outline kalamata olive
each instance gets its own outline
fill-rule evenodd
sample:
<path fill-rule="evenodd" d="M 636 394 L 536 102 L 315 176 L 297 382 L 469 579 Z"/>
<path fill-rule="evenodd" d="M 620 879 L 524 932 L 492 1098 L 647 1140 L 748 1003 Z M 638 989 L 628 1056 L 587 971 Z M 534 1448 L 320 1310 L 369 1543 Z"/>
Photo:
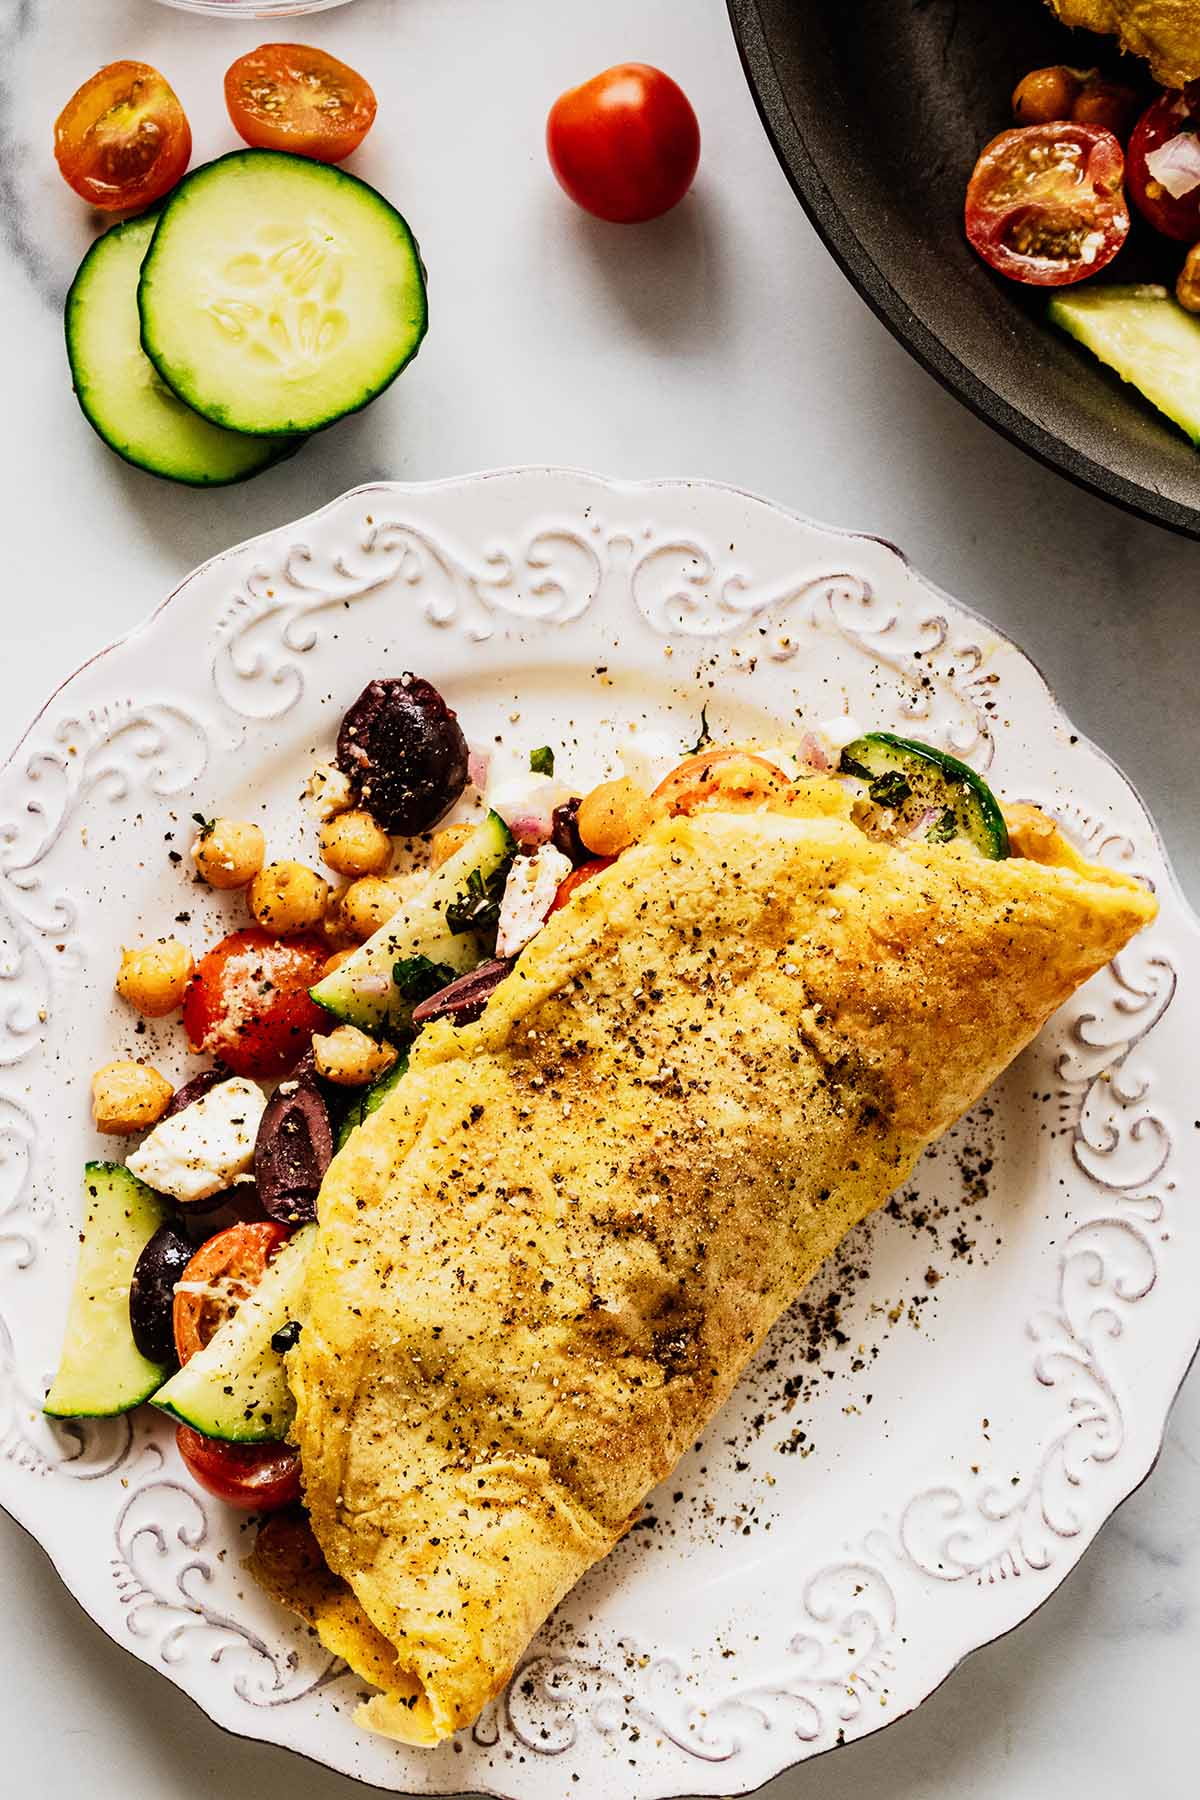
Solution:
<path fill-rule="evenodd" d="M 431 683 L 407 673 L 398 678 L 381 678 L 371 681 L 343 718 L 337 741 L 337 765 L 353 783 L 363 806 L 386 831 L 411 835 L 427 830 L 457 801 L 467 784 L 469 750 L 455 715 Z"/>
<path fill-rule="evenodd" d="M 464 1025 L 479 1019 L 493 991 L 510 973 L 516 958 L 490 960 L 443 988 L 416 1007 L 412 1015 L 413 1024 L 419 1027 L 439 1017 L 449 1017 L 455 1025 Z"/>
<path fill-rule="evenodd" d="M 578 827 L 578 815 L 581 802 L 580 797 L 576 796 L 554 809 L 552 815 L 551 844 L 570 859 L 574 867 L 580 867 L 584 863 L 593 859 L 593 853 L 583 844 Z"/>
<path fill-rule="evenodd" d="M 255 1149 L 255 1174 L 260 1204 L 270 1218 L 297 1225 L 316 1218 L 316 1202 L 322 1179 L 334 1153 L 334 1140 L 328 1108 L 313 1078 L 284 1080 L 268 1103 L 259 1126 Z"/>
<path fill-rule="evenodd" d="M 193 1253 L 193 1247 L 182 1233 L 170 1224 L 162 1224 L 147 1242 L 136 1263 L 130 1285 L 129 1298 L 130 1327 L 137 1348 L 144 1357 L 157 1364 L 172 1365 L 176 1362 L 173 1328 L 174 1289 Z"/>
<path fill-rule="evenodd" d="M 199 1072 L 175 1091 L 162 1118 L 170 1118 L 200 1099 L 212 1089 L 229 1077 L 215 1068 Z"/>

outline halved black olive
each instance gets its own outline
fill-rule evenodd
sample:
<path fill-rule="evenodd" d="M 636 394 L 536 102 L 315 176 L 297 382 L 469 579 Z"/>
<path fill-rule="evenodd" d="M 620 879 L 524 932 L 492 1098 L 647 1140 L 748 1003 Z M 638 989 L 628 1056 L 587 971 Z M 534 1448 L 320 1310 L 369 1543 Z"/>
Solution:
<path fill-rule="evenodd" d="M 424 1001 L 412 1011 L 413 1025 L 421 1026 L 439 1017 L 450 1017 L 455 1025 L 465 1025 L 479 1018 L 496 987 L 510 974 L 516 958 L 503 958 L 485 962 L 472 971 L 460 977 Z"/>
<path fill-rule="evenodd" d="M 343 718 L 337 741 L 337 765 L 354 785 L 361 804 L 389 832 L 411 835 L 427 830 L 458 800 L 468 781 L 468 747 L 454 713 L 430 683 L 407 672 L 399 678 L 381 678 L 371 681 Z"/>
<path fill-rule="evenodd" d="M 193 1253 L 193 1248 L 186 1237 L 171 1224 L 163 1224 L 147 1241 L 136 1263 L 130 1285 L 129 1310 L 131 1332 L 139 1352 L 151 1362 L 172 1366 L 176 1361 L 173 1327 L 174 1289 Z"/>
<path fill-rule="evenodd" d="M 568 857 L 576 869 L 593 858 L 594 854 L 583 844 L 578 827 L 578 816 L 581 798 L 575 795 L 552 812 L 551 842 L 555 848 Z"/>
<path fill-rule="evenodd" d="M 282 1081 L 267 1105 L 259 1127 L 255 1148 L 255 1175 L 259 1201 L 269 1217 L 295 1225 L 315 1220 L 317 1195 L 334 1151 L 333 1133 L 327 1105 L 312 1076 Z"/>
<path fill-rule="evenodd" d="M 205 1096 L 213 1088 L 229 1078 L 228 1075 L 215 1069 L 201 1071 L 192 1077 L 175 1092 L 167 1106 L 162 1118 L 170 1118 Z"/>

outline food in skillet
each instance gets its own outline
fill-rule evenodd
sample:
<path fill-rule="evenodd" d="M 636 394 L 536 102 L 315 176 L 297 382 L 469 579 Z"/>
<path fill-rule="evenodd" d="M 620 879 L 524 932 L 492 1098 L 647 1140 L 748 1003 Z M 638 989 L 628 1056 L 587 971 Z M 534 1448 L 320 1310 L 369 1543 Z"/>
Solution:
<path fill-rule="evenodd" d="M 998 274 L 1027 286 L 1053 288 L 1048 316 L 1140 392 L 1196 442 L 1200 442 L 1200 314 L 1200 80 L 1150 96 L 1102 76 L 1100 72 L 1057 65 L 1028 72 L 1015 87 L 1012 105 L 1014 129 L 1003 131 L 985 147 L 967 184 L 964 231 L 971 246 Z M 1158 259 L 1175 292 L 1163 285 L 1091 283 L 1119 256 L 1131 229 L 1130 202 L 1157 237 Z M 1114 31 L 1124 22 L 1174 19 L 1173 6 L 1158 8 L 1097 7 Z M 1200 52 L 1200 20 L 1191 16 L 1190 55 Z M 1058 8 L 1068 23 L 1084 23 L 1084 7 Z M 1130 48 L 1146 47 L 1126 29 Z"/>
<path fill-rule="evenodd" d="M 1064 25 L 1119 37 L 1122 49 L 1146 59 L 1155 80 L 1165 87 L 1179 87 L 1200 76 L 1200 14 L 1193 0 L 1047 0 Z"/>
<path fill-rule="evenodd" d="M 179 1450 L 198 1481 L 252 1511 L 304 1501 L 264 1533 L 252 1564 L 258 1577 L 382 1692 L 364 1710 L 367 1724 L 408 1742 L 434 1743 L 469 1721 L 507 1679 L 536 1626 L 573 1582 L 631 1526 L 644 1495 L 703 1429 L 766 1331 L 848 1229 L 902 1181 L 922 1149 L 966 1108 L 1068 995 L 1154 916 L 1154 899 L 1134 880 L 1085 864 L 1035 808 L 1002 809 L 976 774 L 927 746 L 875 732 L 836 750 L 813 735 L 789 767 L 746 748 L 707 746 L 647 790 L 625 777 L 574 796 L 543 746 L 520 769 L 485 773 L 435 689 L 409 676 L 370 684 L 344 721 L 337 761 L 312 780 L 327 865 L 353 877 L 333 912 L 324 878 L 300 862 L 267 863 L 253 829 L 200 819 L 196 867 L 249 897 L 257 925 L 214 964 L 134 952 L 121 989 L 144 1012 L 214 983 L 200 1038 L 227 1060 L 183 1089 L 125 1166 L 95 1169 L 67 1345 L 48 1411 L 119 1411 L 149 1396 L 179 1421 Z M 393 878 L 370 806 L 377 794 L 436 825 L 473 775 L 486 783 L 487 814 L 436 831 L 429 870 Z M 332 916 L 361 937 L 388 900 L 395 906 L 360 947 L 339 953 L 310 991 L 330 1027 L 313 1031 L 286 959 L 263 981 L 269 943 L 303 957 Z M 98 1119 L 111 1130 L 152 1124 L 171 1094 L 126 1072 L 114 1092 L 98 1090 Z M 270 1100 L 250 1073 L 227 1074 L 231 1051 L 258 1074 L 283 1075 Z"/>

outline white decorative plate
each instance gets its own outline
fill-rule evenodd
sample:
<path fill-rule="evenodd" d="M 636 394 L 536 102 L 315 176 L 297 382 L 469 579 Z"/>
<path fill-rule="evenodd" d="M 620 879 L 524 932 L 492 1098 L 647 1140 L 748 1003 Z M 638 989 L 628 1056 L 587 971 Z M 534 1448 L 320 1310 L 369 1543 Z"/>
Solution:
<path fill-rule="evenodd" d="M 72 1592 L 103 1627 L 232 1731 L 285 1745 L 388 1790 L 561 1798 L 574 1788 L 612 1800 L 745 1792 L 794 1762 L 881 1727 L 920 1703 L 966 1653 L 1019 1623 L 1062 1581 L 1111 1512 L 1149 1470 L 1200 1329 L 1194 1023 L 1200 1001 L 1200 929 L 1178 894 L 1144 806 L 1104 756 L 1074 733 L 1027 658 L 979 619 L 924 583 L 886 543 L 819 528 L 742 493 L 704 484 L 617 485 L 569 472 L 531 469 L 421 487 L 374 485 L 206 564 L 135 634 L 90 662 L 52 698 L 0 776 L 0 1500 L 45 1546 Z M 56 1359 L 74 1257 L 81 1163 L 106 1149 L 88 1127 L 88 1078 L 95 1065 L 135 1045 L 180 1075 L 176 1024 L 135 1032 L 111 992 L 120 941 L 176 927 L 198 947 L 218 935 L 237 905 L 191 885 L 169 856 L 187 849 L 193 810 L 263 815 L 278 853 L 312 836 L 296 799 L 308 769 L 367 678 L 412 668 L 445 690 L 473 742 L 552 743 L 585 781 L 650 730 L 682 749 L 697 736 L 702 703 L 715 735 L 788 732 L 840 712 L 953 747 L 1011 797 L 1034 798 L 1094 853 L 1154 881 L 1161 920 L 1066 1008 L 965 1124 L 924 1161 L 907 1195 L 853 1236 L 836 1265 L 781 1325 L 731 1401 L 616 1553 L 566 1600 L 500 1702 L 454 1744 L 422 1754 L 358 1732 L 351 1718 L 359 1684 L 242 1574 L 248 1526 L 191 1488 L 157 1417 L 55 1428 L 37 1410 Z"/>

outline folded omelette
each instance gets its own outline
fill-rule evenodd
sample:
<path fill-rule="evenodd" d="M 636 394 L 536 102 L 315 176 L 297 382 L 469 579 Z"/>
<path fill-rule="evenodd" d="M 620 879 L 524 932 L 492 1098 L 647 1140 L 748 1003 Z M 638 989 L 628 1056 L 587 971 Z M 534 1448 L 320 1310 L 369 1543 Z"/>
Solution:
<path fill-rule="evenodd" d="M 766 1333 L 846 1232 L 904 1180 L 924 1148 L 970 1106 L 1058 1006 L 1155 914 L 1153 898 L 1132 879 L 1082 862 L 1041 815 L 1011 816 L 1014 855 L 991 862 L 963 844 L 898 846 L 864 836 L 837 784 L 814 782 L 794 815 L 705 813 L 662 821 L 548 921 L 474 1025 L 434 1024 L 416 1042 L 408 1074 L 332 1163 L 322 1190 L 303 1332 L 288 1361 L 312 1536 L 264 1533 L 252 1567 L 379 1691 L 360 1711 L 361 1722 L 409 1744 L 432 1745 L 466 1724 L 506 1685 L 538 1626 L 575 1581 L 634 1523 L 644 1497 L 702 1432 Z"/>

